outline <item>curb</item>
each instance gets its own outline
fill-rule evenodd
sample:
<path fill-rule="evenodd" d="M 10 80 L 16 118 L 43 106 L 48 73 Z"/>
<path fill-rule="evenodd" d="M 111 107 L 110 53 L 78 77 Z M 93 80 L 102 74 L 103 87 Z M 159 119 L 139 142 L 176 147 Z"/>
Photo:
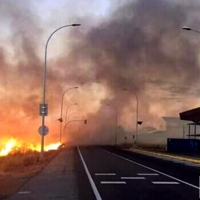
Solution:
<path fill-rule="evenodd" d="M 154 152 L 144 150 L 138 149 L 129 149 L 129 151 L 140 153 L 145 154 L 150 156 L 152 155 L 158 157 L 167 159 L 168 158 L 178 161 L 185 161 L 191 163 L 200 164 L 200 159 L 186 158 L 188 157 L 177 156 L 166 154 Z"/>

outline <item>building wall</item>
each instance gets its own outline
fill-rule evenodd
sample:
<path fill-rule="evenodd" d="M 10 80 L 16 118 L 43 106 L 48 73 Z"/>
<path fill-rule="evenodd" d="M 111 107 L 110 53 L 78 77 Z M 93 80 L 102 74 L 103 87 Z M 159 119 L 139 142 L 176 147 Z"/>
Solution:
<path fill-rule="evenodd" d="M 164 121 L 165 119 L 166 125 L 166 130 L 167 138 L 187 138 L 188 132 L 189 128 L 188 130 L 188 125 L 186 124 L 190 123 L 189 121 L 185 121 L 178 119 L 180 118 L 172 117 L 163 117 Z"/>
<path fill-rule="evenodd" d="M 138 136 L 138 140 L 139 144 L 144 145 L 166 145 L 167 141 L 166 132 L 164 131 L 156 131 L 156 132 L 139 134 Z"/>
<path fill-rule="evenodd" d="M 138 140 L 139 144 L 144 145 L 159 145 L 163 146 L 164 144 L 166 147 L 167 143 L 167 138 L 188 138 L 189 128 L 190 127 L 186 124 L 192 123 L 188 121 L 183 121 L 176 117 L 163 117 L 163 121 L 164 119 L 166 123 L 166 130 L 162 131 L 159 130 L 143 133 L 138 134 Z M 200 135 L 200 126 L 197 126 L 196 128 L 197 132 L 196 130 L 197 135 L 199 133 Z M 191 134 L 194 134 L 194 126 L 191 126 L 190 131 L 191 129 Z M 193 138 L 195 137 L 190 137 Z"/>

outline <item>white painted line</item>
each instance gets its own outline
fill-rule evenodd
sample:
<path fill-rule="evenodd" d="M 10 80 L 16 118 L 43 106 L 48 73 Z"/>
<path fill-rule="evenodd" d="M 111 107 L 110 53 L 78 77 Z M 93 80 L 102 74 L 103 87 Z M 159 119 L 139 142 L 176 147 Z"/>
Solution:
<path fill-rule="evenodd" d="M 115 176 L 117 174 L 113 173 L 95 173 L 95 176 Z"/>
<path fill-rule="evenodd" d="M 126 182 L 124 181 L 102 181 L 99 183 L 104 184 L 126 184 Z"/>
<path fill-rule="evenodd" d="M 32 192 L 29 191 L 22 191 L 18 192 L 18 194 L 28 194 Z"/>
<path fill-rule="evenodd" d="M 173 182 L 159 181 L 152 181 L 153 184 L 180 184 L 177 182 Z"/>
<path fill-rule="evenodd" d="M 158 176 L 160 174 L 152 173 L 138 173 L 138 175 L 147 176 Z"/>
<path fill-rule="evenodd" d="M 200 188 L 194 185 L 179 179 L 172 176 L 159 171 L 144 165 L 133 161 L 123 157 L 116 154 L 103 149 L 102 150 L 110 154 L 122 159 L 130 162 L 135 164 L 139 166 L 141 166 L 145 168 L 160 174 L 162 175 L 170 178 L 180 182 L 184 184 L 194 188 L 200 190 Z"/>
<path fill-rule="evenodd" d="M 147 178 L 143 177 L 121 177 L 121 179 L 128 180 L 143 180 Z"/>
<path fill-rule="evenodd" d="M 79 153 L 81 159 L 85 170 L 89 180 L 94 193 L 97 200 L 102 200 L 102 199 L 98 191 L 94 182 L 92 178 L 85 162 L 82 155 L 80 150 L 78 146 L 77 145 L 77 149 Z"/>

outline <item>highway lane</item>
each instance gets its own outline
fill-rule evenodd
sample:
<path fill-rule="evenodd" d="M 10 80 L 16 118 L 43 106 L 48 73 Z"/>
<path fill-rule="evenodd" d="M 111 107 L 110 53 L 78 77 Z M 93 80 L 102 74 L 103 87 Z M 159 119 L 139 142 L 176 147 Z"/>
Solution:
<path fill-rule="evenodd" d="M 183 200 L 194 199 L 199 199 L 199 194 L 198 183 L 195 182 L 199 179 L 199 170 L 192 167 L 179 165 L 179 169 L 177 163 L 173 163 L 165 161 L 147 156 L 143 156 L 133 153 L 125 152 L 109 148 L 104 149 L 97 147 L 81 147 L 77 149 L 75 170 L 79 173 L 77 175 L 79 186 L 80 196 L 84 199 L 91 200 L 89 199 L 118 200 L 132 199 L 139 200 L 151 200 L 160 199 L 164 200 L 171 199 L 179 199 Z M 168 165 L 165 163 L 170 163 L 170 167 L 168 170 Z M 193 169 L 195 173 L 191 173 Z M 185 166 L 188 169 L 187 173 Z M 190 180 L 195 177 L 195 180 Z M 176 171 L 178 175 L 176 177 Z"/>
<path fill-rule="evenodd" d="M 108 147 L 106 149 L 111 152 L 118 155 L 126 158 L 132 160 L 133 160 L 134 157 L 134 161 L 150 167 L 159 171 L 161 171 L 167 173 L 167 174 L 180 179 L 186 182 L 188 182 L 198 187 L 199 187 L 199 181 L 200 171 L 200 167 L 195 167 L 195 165 L 192 167 L 182 163 L 182 164 L 178 162 L 174 162 L 173 160 L 169 161 L 163 159 L 159 159 L 155 157 L 149 156 L 142 154 L 134 152 L 130 152 L 129 150 L 121 150 L 116 148 Z"/>

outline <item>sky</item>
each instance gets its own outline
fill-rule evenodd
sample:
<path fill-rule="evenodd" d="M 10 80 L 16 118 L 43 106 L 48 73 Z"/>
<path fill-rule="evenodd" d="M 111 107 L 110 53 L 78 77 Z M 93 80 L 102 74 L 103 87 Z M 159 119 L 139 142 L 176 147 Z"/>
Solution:
<path fill-rule="evenodd" d="M 72 107 L 70 111 L 70 119 L 88 119 L 88 124 L 78 123 L 72 123 L 65 131 L 63 135 L 64 140 L 96 143 L 101 142 L 112 142 L 115 128 L 115 113 L 116 107 L 118 112 L 118 130 L 120 135 L 127 135 L 130 139 L 134 133 L 135 129 L 136 103 L 135 94 L 139 100 L 139 120 L 144 121 L 140 129 L 147 127 L 153 127 L 157 129 L 164 129 L 165 125 L 162 119 L 163 116 L 179 116 L 179 112 L 199 106 L 199 98 L 200 94 L 199 85 L 199 37 L 197 33 L 184 31 L 180 28 L 185 25 L 199 29 L 199 11 L 200 3 L 196 0 L 189 1 L 175 0 L 122 0 L 94 0 L 76 1 L 62 0 L 55 1 L 45 0 L 41 1 L 21 0 L 1 0 L 0 5 L 0 23 L 1 27 L 0 36 L 0 135 L 2 143 L 7 139 L 11 137 L 35 143 L 41 140 L 37 130 L 41 124 L 41 118 L 39 114 L 39 105 L 42 100 L 42 82 L 45 44 L 50 34 L 59 27 L 68 24 L 81 23 L 81 27 L 68 27 L 55 33 L 49 42 L 47 62 L 47 102 L 49 106 L 49 113 L 45 120 L 51 132 L 45 137 L 46 143 L 59 140 L 59 122 L 62 93 L 67 89 L 75 86 L 80 87 L 76 90 L 70 90 L 66 95 L 64 101 L 64 115 L 68 105 L 75 103 L 79 104 L 78 108 Z M 126 93 L 122 88 L 127 88 Z"/>

